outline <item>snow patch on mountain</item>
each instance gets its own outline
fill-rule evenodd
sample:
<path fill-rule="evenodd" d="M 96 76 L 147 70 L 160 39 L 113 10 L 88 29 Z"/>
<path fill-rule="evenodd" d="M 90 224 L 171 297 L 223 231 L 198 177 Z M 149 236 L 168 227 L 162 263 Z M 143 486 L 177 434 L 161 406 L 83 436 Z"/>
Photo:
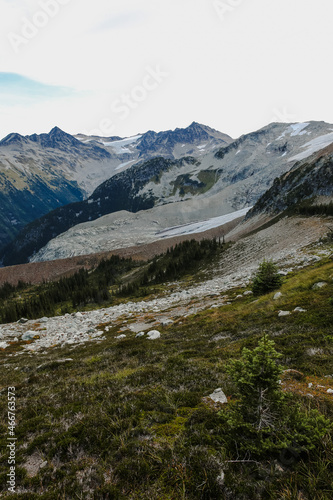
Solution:
<path fill-rule="evenodd" d="M 306 148 L 306 150 L 290 158 L 289 157 L 289 161 L 299 161 L 304 159 L 310 156 L 314 153 L 323 149 L 333 143 L 333 132 L 330 133 L 320 136 L 304 144 L 301 148 Z"/>
<path fill-rule="evenodd" d="M 306 132 L 303 130 L 311 124 L 307 122 L 305 123 L 298 123 L 292 124 L 275 140 L 281 140 L 287 135 L 291 135 L 289 136 L 294 137 L 300 135 L 304 135 Z"/>
<path fill-rule="evenodd" d="M 111 146 L 117 154 L 124 154 L 122 153 L 132 152 L 126 147 L 138 141 L 142 136 L 143 135 L 138 135 L 132 137 L 126 138 L 119 141 L 107 142 L 103 142 L 104 147 L 105 146 Z"/>
<path fill-rule="evenodd" d="M 122 163 L 115 168 L 115 171 L 117 171 L 123 168 L 132 164 L 133 164 L 133 160 L 130 160 L 130 161 Z"/>
<path fill-rule="evenodd" d="M 168 238 L 176 236 L 186 235 L 199 233 L 207 231 L 223 225 L 236 219 L 245 216 L 252 207 L 248 207 L 241 210 L 225 215 L 213 218 L 203 221 L 165 229 L 156 233 L 159 237 L 164 238 Z"/>
<path fill-rule="evenodd" d="M 295 123 L 297 124 L 293 124 L 289 127 L 294 131 L 290 134 L 291 136 L 304 135 L 306 132 L 304 130 L 310 123 Z"/>

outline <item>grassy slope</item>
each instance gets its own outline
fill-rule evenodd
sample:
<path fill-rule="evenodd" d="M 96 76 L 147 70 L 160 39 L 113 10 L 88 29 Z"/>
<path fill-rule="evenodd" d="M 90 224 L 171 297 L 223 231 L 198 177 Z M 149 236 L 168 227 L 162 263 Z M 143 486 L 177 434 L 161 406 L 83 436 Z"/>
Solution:
<path fill-rule="evenodd" d="M 275 457 L 258 464 L 223 464 L 223 432 L 215 408 L 203 402 L 202 398 L 221 386 L 228 397 L 232 396 L 232 387 L 225 371 L 225 363 L 232 358 L 239 357 L 242 347 L 254 347 L 265 331 L 275 340 L 277 350 L 283 354 L 282 362 L 286 368 L 293 368 L 304 373 L 300 380 L 284 378 L 282 387 L 292 391 L 306 408 L 317 408 L 324 414 L 333 417 L 333 397 L 326 392 L 329 387 L 333 388 L 333 364 L 332 306 L 333 286 L 333 263 L 328 260 L 289 276 L 281 289 L 283 297 L 275 302 L 271 293 L 256 300 L 250 297 L 234 300 L 230 305 L 201 312 L 196 315 L 178 319 L 173 325 L 160 329 L 163 337 L 156 341 L 137 339 L 129 329 L 125 340 L 114 340 L 120 325 L 100 325 L 104 329 L 110 327 L 106 340 L 99 344 L 92 343 L 76 349 L 67 348 L 50 350 L 45 355 L 8 357 L 1 374 L 1 414 L 6 415 L 6 387 L 15 385 L 17 389 L 17 486 L 28 493 L 17 494 L 16 498 L 166 499 L 266 498 L 271 499 L 330 499 L 333 486 L 333 460 L 331 436 L 311 456 L 286 466 Z M 48 463 L 35 477 L 28 477 L 22 465 L 35 453 Z M 7 450 L 2 446 L 1 486 L 5 485 Z M 278 318 L 278 310 L 293 310 L 298 305 L 308 311 Z M 220 490 L 215 480 L 222 467 L 226 473 L 224 491 Z M 326 281 L 329 285 L 319 290 L 313 290 L 312 285 L 319 281 Z M 58 366 L 54 360 L 72 357 L 72 361 Z M 4 418 L 1 424 L 1 436 L 6 436 L 7 424 Z M 230 299 L 235 298 L 239 290 L 229 292 Z"/>

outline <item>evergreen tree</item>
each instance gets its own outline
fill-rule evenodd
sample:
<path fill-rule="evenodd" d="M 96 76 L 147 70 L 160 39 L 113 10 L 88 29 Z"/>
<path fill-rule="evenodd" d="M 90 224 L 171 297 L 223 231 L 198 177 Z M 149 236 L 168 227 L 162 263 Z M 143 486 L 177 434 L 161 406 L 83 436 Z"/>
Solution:
<path fill-rule="evenodd" d="M 264 260 L 260 265 L 253 279 L 252 290 L 255 295 L 262 295 L 270 292 L 274 290 L 279 288 L 282 284 L 282 279 L 281 275 L 279 275 L 277 266 L 273 262 Z"/>
<path fill-rule="evenodd" d="M 224 444 L 229 456 L 241 461 L 241 457 L 256 458 L 271 457 L 275 454 L 286 457 L 289 452 L 294 460 L 307 454 L 317 446 L 332 427 L 328 419 L 315 410 L 305 410 L 295 399 L 293 395 L 282 392 L 279 380 L 282 369 L 277 361 L 280 357 L 274 347 L 274 343 L 265 335 L 259 342 L 258 347 L 251 351 L 247 349 L 242 350 L 242 358 L 229 364 L 228 371 L 235 386 L 235 395 L 238 399 L 225 407 L 219 414 L 224 430 Z"/>

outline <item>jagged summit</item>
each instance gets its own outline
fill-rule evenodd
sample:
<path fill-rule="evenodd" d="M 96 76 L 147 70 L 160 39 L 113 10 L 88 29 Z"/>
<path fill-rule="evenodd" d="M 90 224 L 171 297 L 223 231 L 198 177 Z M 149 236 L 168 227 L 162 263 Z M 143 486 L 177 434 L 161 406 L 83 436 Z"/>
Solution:
<path fill-rule="evenodd" d="M 0 146 L 6 146 L 10 145 L 15 144 L 27 143 L 28 142 L 26 138 L 23 136 L 17 133 L 10 133 L 4 138 L 0 141 Z"/>
<path fill-rule="evenodd" d="M 65 132 L 56 126 L 48 134 L 44 133 L 39 135 L 35 134 L 28 136 L 30 140 L 35 142 L 46 148 L 58 148 L 62 149 L 69 146 L 79 147 L 83 144 L 81 142 L 71 135 Z"/>
<path fill-rule="evenodd" d="M 181 151 L 189 144 L 193 147 L 186 150 L 186 154 L 203 153 L 208 148 L 221 147 L 226 146 L 232 142 L 232 138 L 226 134 L 217 131 L 209 127 L 192 121 L 192 124 L 186 128 L 177 128 L 174 130 L 162 131 L 157 133 L 153 131 L 149 131 L 143 135 L 137 149 L 153 154 L 158 153 L 168 157 L 173 157 L 175 147 L 179 148 L 179 156 L 182 156 Z"/>
<path fill-rule="evenodd" d="M 52 128 L 48 135 L 51 137 L 62 137 L 70 135 L 68 134 L 61 129 L 57 126 L 56 126 Z"/>

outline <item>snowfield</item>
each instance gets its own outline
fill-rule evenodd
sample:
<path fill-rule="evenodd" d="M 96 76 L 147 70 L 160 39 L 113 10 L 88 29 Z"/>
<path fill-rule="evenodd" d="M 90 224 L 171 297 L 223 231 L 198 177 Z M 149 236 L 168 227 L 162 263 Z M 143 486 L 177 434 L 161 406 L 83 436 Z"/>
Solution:
<path fill-rule="evenodd" d="M 301 147 L 306 149 L 305 151 L 296 155 L 289 159 L 289 161 L 297 161 L 302 160 L 310 156 L 314 153 L 328 146 L 333 143 L 333 130 L 332 133 L 326 134 L 318 137 L 308 142 Z"/>
<path fill-rule="evenodd" d="M 143 135 L 138 135 L 132 137 L 126 138 L 119 141 L 107 142 L 103 142 L 104 147 L 105 146 L 110 146 L 114 149 L 116 154 L 123 154 L 128 152 L 132 152 L 126 147 L 134 143 L 139 140 L 142 136 Z"/>
<path fill-rule="evenodd" d="M 225 215 L 219 217 L 215 217 L 202 222 L 192 223 L 181 226 L 170 228 L 155 233 L 162 238 L 169 238 L 174 236 L 178 236 L 199 233 L 218 227 L 234 220 L 241 217 L 244 217 L 247 213 L 252 207 L 247 207 L 247 208 Z"/>

